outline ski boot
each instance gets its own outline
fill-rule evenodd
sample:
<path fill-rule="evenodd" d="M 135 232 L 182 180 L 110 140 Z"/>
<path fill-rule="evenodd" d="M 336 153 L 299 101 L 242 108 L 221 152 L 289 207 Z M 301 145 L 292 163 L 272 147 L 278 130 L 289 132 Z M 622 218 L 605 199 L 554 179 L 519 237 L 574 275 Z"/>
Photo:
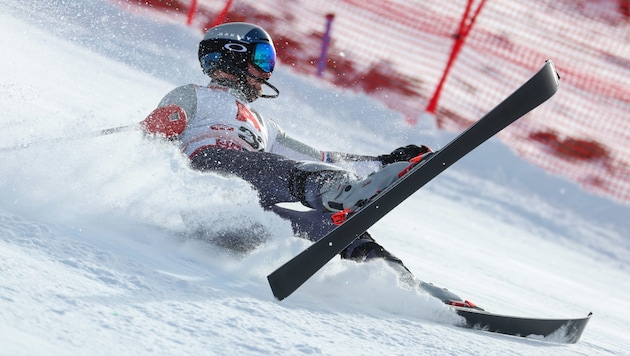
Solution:
<path fill-rule="evenodd" d="M 322 202 L 326 209 L 333 212 L 356 208 L 363 206 L 373 197 L 396 181 L 409 170 L 413 163 L 407 162 L 395 162 L 371 174 L 363 180 L 359 181 L 350 181 L 347 176 L 340 176 L 324 184 L 320 191 Z"/>

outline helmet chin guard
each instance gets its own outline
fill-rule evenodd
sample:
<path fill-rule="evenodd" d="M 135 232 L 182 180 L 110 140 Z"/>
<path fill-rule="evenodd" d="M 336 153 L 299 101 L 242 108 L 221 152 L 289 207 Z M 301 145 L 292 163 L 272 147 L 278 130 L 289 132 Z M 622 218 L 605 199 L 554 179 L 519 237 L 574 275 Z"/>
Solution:
<path fill-rule="evenodd" d="M 276 87 L 271 84 L 266 80 L 262 78 L 255 76 L 252 74 L 246 71 L 246 75 L 259 81 L 263 84 L 267 86 L 276 93 L 274 94 L 263 94 L 259 96 L 262 98 L 275 98 L 279 96 L 279 91 Z"/>

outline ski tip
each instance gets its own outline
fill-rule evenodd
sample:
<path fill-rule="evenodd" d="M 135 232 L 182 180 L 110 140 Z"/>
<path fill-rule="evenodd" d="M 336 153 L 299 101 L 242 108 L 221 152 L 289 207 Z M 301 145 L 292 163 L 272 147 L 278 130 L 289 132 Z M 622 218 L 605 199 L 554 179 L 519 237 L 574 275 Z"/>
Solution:
<path fill-rule="evenodd" d="M 545 66 L 549 68 L 549 69 L 553 74 L 554 79 L 555 77 L 556 85 L 558 85 L 559 84 L 560 76 L 552 60 L 551 59 L 547 59 L 546 61 L 545 59 Z"/>
<path fill-rule="evenodd" d="M 551 59 L 546 59 L 545 61 L 545 65 L 547 65 L 551 67 L 556 74 L 556 76 L 559 80 L 560 78 L 560 77 L 556 69 L 555 65 Z"/>

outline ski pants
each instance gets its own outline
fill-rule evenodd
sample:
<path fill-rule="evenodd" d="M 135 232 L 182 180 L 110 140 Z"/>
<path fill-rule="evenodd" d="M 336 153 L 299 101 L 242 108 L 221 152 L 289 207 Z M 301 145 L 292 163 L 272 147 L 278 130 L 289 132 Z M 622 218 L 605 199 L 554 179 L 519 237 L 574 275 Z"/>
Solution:
<path fill-rule="evenodd" d="M 302 202 L 306 195 L 313 197 L 317 195 L 318 186 L 314 184 L 305 184 L 304 179 L 297 171 L 297 167 L 301 162 L 272 153 L 243 151 L 228 149 L 206 148 L 194 156 L 191 160 L 192 168 L 202 171 L 208 171 L 231 174 L 237 176 L 251 184 L 258 194 L 260 203 L 263 208 L 270 210 L 291 221 L 295 233 L 312 241 L 316 241 L 334 228 L 330 212 L 324 212 L 322 208 L 301 212 L 276 206 L 277 203 L 288 202 Z"/>
<path fill-rule="evenodd" d="M 283 208 L 275 204 L 284 202 L 301 202 L 308 206 L 313 206 L 319 194 L 319 187 L 311 177 L 322 172 L 332 174 L 349 174 L 331 165 L 329 170 L 323 163 L 321 172 L 311 170 L 306 172 L 298 168 L 304 163 L 275 154 L 266 152 L 254 152 L 215 148 L 205 148 L 191 158 L 191 167 L 198 170 L 232 174 L 248 182 L 258 193 L 260 203 L 262 207 L 275 213 L 291 222 L 295 235 L 314 241 L 319 240 L 335 227 L 331 219 L 331 213 L 324 210 L 321 203 L 312 210 L 304 212 Z M 402 264 L 400 260 L 378 245 L 368 233 L 364 232 L 349 246 L 342 252 L 341 257 L 350 259 L 363 260 L 375 257 L 380 257 Z"/>
<path fill-rule="evenodd" d="M 242 151 L 226 149 L 207 148 L 200 152 L 191 159 L 191 167 L 201 171 L 211 171 L 232 174 L 249 182 L 259 194 L 260 203 L 264 208 L 272 211 L 291 222 L 295 235 L 314 241 L 319 240 L 335 227 L 331 219 L 331 213 L 323 210 L 323 208 L 303 212 L 280 207 L 274 204 L 285 202 L 304 202 L 304 196 L 314 196 L 318 194 L 318 185 L 304 184 L 303 179 L 308 178 L 296 169 L 302 162 L 271 153 Z M 402 261 L 379 245 L 366 231 L 340 253 L 341 258 L 359 261 L 375 258 L 381 258 L 388 262 L 399 274 L 403 282 L 416 285 L 433 296 L 447 303 L 451 301 L 458 301 L 462 299 L 450 291 L 416 279 L 413 275 L 404 265 Z M 316 191 L 300 192 L 301 189 Z M 311 169 L 308 173 L 317 173 Z"/>

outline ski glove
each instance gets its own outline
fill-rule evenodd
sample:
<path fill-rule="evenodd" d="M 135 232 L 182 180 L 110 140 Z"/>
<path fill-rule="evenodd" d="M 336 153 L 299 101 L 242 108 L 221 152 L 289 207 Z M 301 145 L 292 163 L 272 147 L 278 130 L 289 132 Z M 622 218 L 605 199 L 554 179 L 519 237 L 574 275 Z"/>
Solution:
<path fill-rule="evenodd" d="M 424 145 L 419 146 L 415 145 L 410 145 L 398 148 L 389 154 L 377 156 L 378 160 L 382 162 L 383 165 L 391 164 L 392 163 L 402 161 L 408 161 L 418 156 L 432 151 L 430 148 Z"/>

